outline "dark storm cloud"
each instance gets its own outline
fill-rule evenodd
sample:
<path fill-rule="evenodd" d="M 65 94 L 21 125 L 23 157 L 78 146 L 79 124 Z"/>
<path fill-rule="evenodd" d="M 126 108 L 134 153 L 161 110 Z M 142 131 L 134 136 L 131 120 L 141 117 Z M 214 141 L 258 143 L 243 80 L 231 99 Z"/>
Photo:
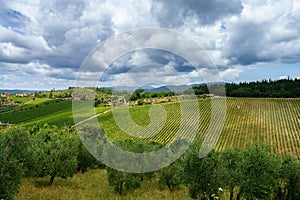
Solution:
<path fill-rule="evenodd" d="M 155 0 L 152 6 L 152 11 L 154 15 L 158 20 L 162 26 L 167 27 L 175 27 L 180 26 L 184 24 L 186 20 L 194 20 L 198 23 L 204 25 L 208 25 L 212 24 L 216 21 L 228 16 L 240 14 L 243 8 L 242 3 L 238 0 L 230 0 L 226 1 L 222 0 Z"/>

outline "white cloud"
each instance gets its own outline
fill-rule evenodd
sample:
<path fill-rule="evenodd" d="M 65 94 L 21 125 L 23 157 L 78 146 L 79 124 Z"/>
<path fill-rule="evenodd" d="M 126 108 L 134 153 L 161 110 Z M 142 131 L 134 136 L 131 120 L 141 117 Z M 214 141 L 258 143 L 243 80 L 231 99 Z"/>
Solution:
<path fill-rule="evenodd" d="M 278 77 L 278 80 L 287 79 L 289 77 L 287 76 L 282 76 Z"/>
<path fill-rule="evenodd" d="M 220 76 L 223 81 L 229 82 L 233 82 L 237 81 L 238 78 L 240 74 L 243 70 L 241 67 L 235 67 L 233 68 L 229 68 L 225 70 L 220 72 Z"/>
<path fill-rule="evenodd" d="M 148 56 L 145 52 L 141 51 L 137 51 L 139 52 L 136 52 L 130 57 L 129 62 L 130 64 L 135 66 L 142 65 L 154 62 L 148 57 Z"/>
<path fill-rule="evenodd" d="M 43 81 L 49 79 L 49 83 L 56 85 L 53 80 L 57 79 L 57 83 L 61 83 L 65 80 L 69 84 L 71 79 L 74 79 L 79 66 L 91 50 L 111 36 L 138 28 L 151 27 L 158 27 L 171 28 L 185 35 L 200 45 L 210 57 L 213 63 L 206 60 L 202 62 L 217 65 L 221 70 L 220 76 L 227 80 L 238 80 L 244 66 L 255 65 L 262 63 L 291 63 L 300 62 L 300 2 L 295 0 L 269 0 L 265 1 L 255 0 L 233 0 L 225 3 L 215 0 L 199 1 L 195 0 L 187 1 L 179 0 L 171 1 L 131 0 L 125 1 L 109 0 L 61 0 L 45 1 L 37 0 L 27 1 L 23 0 L 5 1 L 0 1 L 0 15 L 5 21 L 0 22 L 0 58 L 1 78 L 7 81 L 1 85 L 22 86 L 18 82 L 14 82 L 12 77 L 7 73 L 14 73 L 14 78 L 24 82 L 33 74 L 40 74 L 43 78 L 35 87 L 42 87 Z M 139 35 L 134 44 L 123 43 L 117 48 L 105 48 L 108 57 L 101 61 L 105 63 L 114 58 L 108 56 L 126 49 L 129 44 L 135 47 L 141 44 L 152 46 L 163 46 L 167 49 L 177 49 L 179 44 L 181 51 L 194 53 L 195 48 L 178 42 L 165 35 L 158 35 L 148 38 L 144 35 Z M 137 53 L 131 57 L 131 64 L 134 65 L 139 63 L 146 64 L 156 59 L 145 54 Z M 189 70 L 185 71 L 180 68 L 190 80 L 197 81 L 196 72 Z M 120 61 L 117 73 L 124 73 L 127 69 Z M 214 79 L 214 77 L 208 78 L 208 70 L 200 68 L 207 75 L 206 79 Z M 203 56 L 203 52 L 195 52 L 199 57 Z M 97 53 L 95 55 L 95 63 L 99 62 Z M 165 75 L 167 80 L 173 80 Z M 13 14 L 8 16 L 6 11 Z M 19 70 L 13 72 L 13 68 Z"/>

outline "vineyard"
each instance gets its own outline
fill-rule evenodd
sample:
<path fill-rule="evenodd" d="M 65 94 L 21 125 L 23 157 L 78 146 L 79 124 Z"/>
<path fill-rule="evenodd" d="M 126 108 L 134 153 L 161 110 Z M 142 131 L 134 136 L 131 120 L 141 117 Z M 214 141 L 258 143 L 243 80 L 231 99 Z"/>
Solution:
<path fill-rule="evenodd" d="M 59 127 L 69 126 L 73 126 L 74 124 L 73 114 L 72 111 L 72 107 L 68 107 L 68 108 L 61 110 L 57 112 L 44 115 L 40 117 L 31 119 L 22 124 L 27 127 L 33 126 L 38 124 L 42 125 L 46 123 L 50 125 L 55 125 Z M 78 117 L 80 117 L 79 120 L 83 120 L 89 117 L 91 117 L 90 114 L 85 112 L 85 107 L 84 107 L 80 110 L 82 110 L 82 114 Z M 95 113 L 98 114 L 103 112 L 109 109 L 109 107 L 96 107 L 95 109 Z"/>
<path fill-rule="evenodd" d="M 227 116 L 223 132 L 217 145 L 217 149 L 222 150 L 228 147 L 243 147 L 249 143 L 251 144 L 255 141 L 271 145 L 273 151 L 280 153 L 284 153 L 299 157 L 300 153 L 300 99 L 237 99 L 233 98 L 227 100 Z"/>
<path fill-rule="evenodd" d="M 274 152 L 286 153 L 300 158 L 300 99 L 274 98 L 226 98 L 226 119 L 219 139 L 214 148 L 220 151 L 230 147 L 237 147 L 241 148 L 253 143 L 258 142 L 269 144 Z M 38 124 L 42 124 L 46 123 L 60 127 L 74 125 L 71 101 L 49 101 L 49 99 L 43 99 L 40 101 L 32 101 L 24 105 L 23 110 L 18 110 L 0 114 L 0 121 L 5 123 L 18 124 L 22 124 L 28 127 Z M 112 111 L 98 117 L 98 121 L 110 140 L 115 141 L 128 139 L 142 141 L 146 142 L 153 141 L 165 144 L 171 142 L 175 137 L 179 129 L 181 120 L 181 108 L 179 103 L 167 103 L 162 105 L 166 112 L 166 121 L 164 125 L 158 133 L 150 137 L 142 138 L 138 138 L 131 136 L 121 129 L 116 123 Z M 209 125 L 217 126 L 219 122 L 211 120 L 212 109 L 210 99 L 202 99 L 198 101 L 199 103 L 199 116 L 188 120 L 194 126 L 199 124 L 196 139 L 203 140 L 206 136 Z M 152 105 L 145 105 L 143 106 L 131 107 L 129 110 L 130 116 L 134 123 L 145 127 L 151 123 L 149 112 Z M 80 115 L 78 121 L 91 117 L 91 113 L 86 113 L 84 105 L 79 111 Z M 98 114 L 109 109 L 109 107 L 95 107 L 95 113 Z M 33 108 L 28 106 L 33 104 Z"/>
<path fill-rule="evenodd" d="M 237 147 L 241 148 L 256 142 L 269 144 L 274 152 L 289 154 L 300 158 L 300 99 L 277 99 L 239 98 L 227 98 L 227 102 L 226 119 L 219 139 L 215 147 L 216 150 L 221 151 L 231 147 Z M 152 137 L 140 139 L 131 136 L 119 128 L 114 119 L 112 112 L 103 115 L 98 118 L 99 122 L 109 139 L 113 141 L 129 139 L 147 141 L 154 141 L 165 144 L 171 142 L 174 138 L 179 128 L 181 117 L 180 105 L 175 103 L 170 104 L 162 104 L 166 110 L 167 116 L 166 123 L 160 132 Z M 199 100 L 199 108 L 200 114 L 199 119 L 199 125 L 197 139 L 204 139 L 210 123 L 211 107 L 211 100 Z M 151 106 L 147 105 L 145 106 L 131 108 L 129 111 L 132 119 L 135 123 L 141 126 L 145 126 L 150 123 L 150 118 L 148 113 Z M 211 121 L 212 125 L 219 122 Z M 192 119 L 190 123 L 195 123 Z"/>
<path fill-rule="evenodd" d="M 12 112 L 0 114 L 0 121 L 3 122 L 9 123 L 16 124 L 28 121 L 29 120 L 43 116 L 55 113 L 65 109 L 70 109 L 72 105 L 72 101 L 60 101 L 58 102 L 53 102 L 46 105 L 37 105 L 28 109 L 24 109 L 21 111 Z"/>
<path fill-rule="evenodd" d="M 60 101 L 50 100 L 50 102 L 48 98 L 43 98 L 36 100 L 22 106 L 21 109 L 19 108 L 14 111 L 5 112 L 0 114 L 0 121 L 4 123 L 17 124 L 21 124 L 28 127 L 39 124 L 42 125 L 46 123 L 50 125 L 55 125 L 59 127 L 70 126 L 74 125 L 74 122 L 72 110 L 72 101 L 68 100 Z M 79 120 L 82 120 L 91 117 L 90 113 L 85 112 L 85 107 L 83 106 L 80 110 Z M 109 107 L 95 107 L 95 113 L 98 114 L 105 111 L 109 109 Z"/>

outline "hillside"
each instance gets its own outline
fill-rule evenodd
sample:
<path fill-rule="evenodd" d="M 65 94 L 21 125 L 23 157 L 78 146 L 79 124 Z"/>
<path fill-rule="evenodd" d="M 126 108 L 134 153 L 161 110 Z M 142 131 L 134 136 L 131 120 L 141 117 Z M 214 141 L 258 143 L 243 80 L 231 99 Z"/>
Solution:
<path fill-rule="evenodd" d="M 220 151 L 228 148 L 237 147 L 241 148 L 253 143 L 258 142 L 265 143 L 271 145 L 272 150 L 279 153 L 286 153 L 300 158 L 300 118 L 299 114 L 300 106 L 300 99 L 283 99 L 267 98 L 263 99 L 255 98 L 227 98 L 227 103 L 226 120 L 221 135 L 215 148 Z M 166 123 L 162 130 L 156 135 L 147 139 L 142 139 L 142 141 L 154 141 L 162 143 L 171 142 L 174 138 L 179 126 L 180 120 L 180 109 L 179 105 L 175 103 L 163 105 L 167 113 L 167 118 Z M 108 113 L 98 118 L 100 124 L 109 138 L 114 141 L 119 140 L 131 139 L 140 141 L 141 140 L 130 136 L 118 127 L 113 117 L 113 113 Z M 211 104 L 209 99 L 205 100 L 199 100 L 200 117 L 198 135 L 198 139 L 203 139 L 205 135 L 210 122 Z M 151 106 L 142 106 L 130 109 L 130 114 L 135 123 L 141 126 L 145 126 L 151 122 L 148 113 Z"/>

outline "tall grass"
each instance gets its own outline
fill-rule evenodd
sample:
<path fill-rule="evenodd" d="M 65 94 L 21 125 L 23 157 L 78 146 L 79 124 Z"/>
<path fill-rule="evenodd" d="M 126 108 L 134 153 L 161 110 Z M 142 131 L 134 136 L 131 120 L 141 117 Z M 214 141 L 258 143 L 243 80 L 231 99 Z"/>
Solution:
<path fill-rule="evenodd" d="M 144 181 L 141 188 L 125 196 L 120 196 L 114 192 L 114 189 L 108 185 L 106 170 L 98 170 L 90 170 L 84 174 L 77 173 L 73 178 L 65 179 L 57 178 L 51 186 L 48 185 L 49 179 L 48 177 L 42 178 L 25 178 L 19 192 L 16 197 L 16 200 L 82 200 L 109 200 L 114 199 L 118 200 L 125 199 L 148 200 L 158 200 L 162 199 L 166 200 L 171 199 L 189 200 L 187 189 L 181 188 L 178 190 L 171 193 L 166 187 L 159 186 L 156 180 L 148 180 Z"/>

